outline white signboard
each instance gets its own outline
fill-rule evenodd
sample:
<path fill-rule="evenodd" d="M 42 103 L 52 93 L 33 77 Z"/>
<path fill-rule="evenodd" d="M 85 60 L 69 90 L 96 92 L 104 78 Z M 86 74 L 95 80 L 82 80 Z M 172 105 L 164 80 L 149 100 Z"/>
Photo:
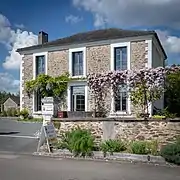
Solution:
<path fill-rule="evenodd" d="M 54 98 L 52 97 L 46 97 L 42 99 L 42 111 L 43 121 L 43 125 L 41 129 L 41 134 L 40 139 L 38 145 L 37 151 L 39 151 L 40 148 L 46 139 L 47 143 L 49 152 L 51 152 L 51 143 L 50 145 L 51 140 L 56 139 L 57 136 L 56 135 L 55 129 L 53 123 L 52 124 L 51 119 L 54 114 Z"/>
<path fill-rule="evenodd" d="M 54 114 L 54 105 L 52 104 L 48 104 L 44 103 L 46 104 L 42 105 L 42 113 L 43 115 L 47 114 L 52 115 Z"/>
<path fill-rule="evenodd" d="M 40 148 L 44 143 L 46 141 L 47 143 L 48 151 L 51 152 L 51 147 L 50 149 L 51 145 L 51 140 L 53 140 L 57 138 L 55 128 L 52 122 L 49 123 L 44 125 L 43 125 L 41 129 L 41 134 L 38 145 L 37 152 L 39 152 Z"/>
<path fill-rule="evenodd" d="M 49 103 L 53 104 L 54 102 L 54 98 L 52 97 L 45 97 L 42 99 L 42 103 Z"/>
<path fill-rule="evenodd" d="M 52 122 L 46 125 L 44 125 L 45 135 L 45 137 L 49 139 L 49 140 L 52 139 L 56 138 L 56 135 L 55 128 Z"/>

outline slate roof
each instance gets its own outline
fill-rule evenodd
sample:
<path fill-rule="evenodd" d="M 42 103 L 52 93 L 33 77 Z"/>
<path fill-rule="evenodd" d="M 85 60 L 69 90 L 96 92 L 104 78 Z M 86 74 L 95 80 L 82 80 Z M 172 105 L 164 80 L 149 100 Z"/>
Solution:
<path fill-rule="evenodd" d="M 7 99 L 11 98 L 17 105 L 20 105 L 20 97 L 18 96 L 10 96 L 4 100 L 3 105 L 7 100 Z"/>
<path fill-rule="evenodd" d="M 28 47 L 19 49 L 18 48 L 17 52 L 32 50 L 42 48 L 54 46 L 65 46 L 73 44 L 77 44 L 84 43 L 100 41 L 104 40 L 117 39 L 132 37 L 136 37 L 150 35 L 154 36 L 158 41 L 163 51 L 165 56 L 166 56 L 166 54 L 163 48 L 155 31 L 148 31 L 130 30 L 126 30 L 114 28 L 111 28 L 107 29 L 96 30 L 85 32 L 79 33 L 66 37 L 52 41 L 46 43 Z"/>

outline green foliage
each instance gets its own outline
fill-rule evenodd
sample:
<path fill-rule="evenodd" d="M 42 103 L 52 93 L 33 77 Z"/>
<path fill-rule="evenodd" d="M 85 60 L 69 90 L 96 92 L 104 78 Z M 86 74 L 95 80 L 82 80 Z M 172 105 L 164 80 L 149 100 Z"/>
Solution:
<path fill-rule="evenodd" d="M 165 107 L 167 108 L 157 111 L 156 111 L 154 116 L 157 117 L 158 116 L 162 116 L 166 118 L 171 118 L 172 119 L 177 117 L 177 114 L 176 114 L 169 112 L 168 107 Z"/>
<path fill-rule="evenodd" d="M 180 165 L 180 141 L 177 140 L 176 142 L 172 144 L 168 144 L 161 149 L 161 156 L 164 157 L 167 162 L 173 163 L 179 165 Z"/>
<path fill-rule="evenodd" d="M 43 119 L 41 118 L 26 118 L 24 119 L 18 119 L 18 121 L 29 122 L 41 122 L 39 123 L 43 122 Z"/>
<path fill-rule="evenodd" d="M 23 119 L 27 119 L 29 115 L 29 114 L 28 110 L 24 108 L 24 109 L 21 110 L 19 114 L 19 115 L 23 117 Z"/>
<path fill-rule="evenodd" d="M 29 96 L 34 92 L 35 92 L 39 91 L 43 97 L 47 96 L 60 97 L 62 98 L 67 89 L 67 84 L 69 81 L 70 80 L 69 75 L 70 74 L 66 73 L 62 75 L 57 77 L 52 77 L 48 75 L 42 74 L 39 75 L 35 80 L 31 80 L 26 82 L 25 89 Z"/>
<path fill-rule="evenodd" d="M 152 140 L 154 141 L 148 141 L 146 145 L 147 149 L 147 152 L 152 155 L 156 156 L 159 155 L 159 144 L 157 140 Z"/>
<path fill-rule="evenodd" d="M 18 110 L 14 108 L 10 108 L 6 111 L 7 115 L 7 116 L 12 117 L 17 117 L 18 115 Z"/>
<path fill-rule="evenodd" d="M 61 138 L 61 144 L 60 142 L 59 147 L 64 148 L 66 148 L 70 150 L 71 153 L 72 151 L 75 156 L 81 155 L 79 156 L 84 156 L 91 155 L 93 149 L 95 144 L 94 142 L 94 138 L 89 130 L 77 128 L 70 131 L 64 133 Z"/>
<path fill-rule="evenodd" d="M 4 102 L 8 97 L 13 96 L 15 95 L 4 91 L 0 91 L 0 104 L 4 103 Z"/>
<path fill-rule="evenodd" d="M 139 84 L 131 91 L 130 96 L 131 102 L 132 102 L 134 106 L 138 106 L 141 110 L 141 113 L 145 113 L 145 108 L 147 111 L 148 104 L 149 102 L 153 102 L 161 98 L 162 93 L 161 89 L 157 89 L 152 91 L 148 90 L 148 88 L 142 83 L 140 84 Z"/>
<path fill-rule="evenodd" d="M 7 117 L 7 112 L 3 110 L 1 114 L 2 117 Z"/>
<path fill-rule="evenodd" d="M 166 118 L 166 116 L 160 115 L 153 115 L 152 118 L 157 119 L 162 119 Z"/>
<path fill-rule="evenodd" d="M 61 141 L 59 141 L 58 146 L 57 148 L 62 149 L 69 149 L 67 150 L 71 151 L 70 144 L 73 131 L 68 131 L 63 133 L 62 133 L 60 137 Z"/>
<path fill-rule="evenodd" d="M 100 146 L 100 150 L 104 152 L 105 155 L 108 151 L 110 154 L 113 154 L 113 152 L 121 152 L 126 150 L 126 147 L 124 142 L 119 140 L 113 140 L 109 139 L 111 140 L 107 140 L 101 143 Z"/>
<path fill-rule="evenodd" d="M 60 129 L 61 123 L 59 122 L 53 122 L 54 126 L 56 129 Z"/>
<path fill-rule="evenodd" d="M 172 114 L 176 114 L 179 118 L 180 116 L 180 110 L 179 112 L 180 106 L 180 72 L 178 71 L 179 72 L 170 73 L 168 76 L 167 74 L 166 83 L 165 100 L 165 103 L 167 107 L 168 112 Z"/>
<path fill-rule="evenodd" d="M 130 149 L 131 153 L 136 154 L 148 154 L 147 143 L 146 141 L 134 141 L 130 143 Z"/>

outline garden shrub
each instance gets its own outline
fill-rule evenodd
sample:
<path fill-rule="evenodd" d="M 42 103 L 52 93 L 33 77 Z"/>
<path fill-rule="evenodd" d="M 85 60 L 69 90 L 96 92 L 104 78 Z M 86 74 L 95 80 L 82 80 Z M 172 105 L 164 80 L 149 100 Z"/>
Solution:
<path fill-rule="evenodd" d="M 147 149 L 148 153 L 155 156 L 159 155 L 159 144 L 157 140 L 151 140 L 153 141 L 148 141 L 147 144 Z"/>
<path fill-rule="evenodd" d="M 59 147 L 63 148 L 67 148 L 68 149 L 76 156 L 81 155 L 79 156 L 84 156 L 91 155 L 92 152 L 95 145 L 94 140 L 94 138 L 89 130 L 78 128 L 77 128 L 67 132 L 66 132 L 62 135 L 61 139 L 61 143 L 60 143 Z"/>
<path fill-rule="evenodd" d="M 14 116 L 12 114 L 12 109 L 10 108 L 5 112 L 7 112 L 7 116 L 10 117 Z"/>
<path fill-rule="evenodd" d="M 19 115 L 23 117 L 23 119 L 27 119 L 29 115 L 29 113 L 27 109 L 22 109 L 19 114 L 21 114 Z"/>
<path fill-rule="evenodd" d="M 7 112 L 3 110 L 2 113 L 2 115 L 3 117 L 7 117 Z"/>
<path fill-rule="evenodd" d="M 107 151 L 108 152 L 111 154 L 113 154 L 113 152 L 121 152 L 127 149 L 126 148 L 126 147 L 124 142 L 120 140 L 113 140 L 109 139 L 111 140 L 107 140 L 101 143 L 100 146 L 100 150 L 103 151 L 103 152 L 106 156 Z"/>
<path fill-rule="evenodd" d="M 14 108 L 10 108 L 6 111 L 7 115 L 7 116 L 12 117 L 17 117 L 18 115 L 18 113 L 16 109 Z"/>
<path fill-rule="evenodd" d="M 59 122 L 53 122 L 55 128 L 59 130 L 60 129 L 61 123 Z"/>
<path fill-rule="evenodd" d="M 180 165 L 180 142 L 178 139 L 175 143 L 169 144 L 168 144 L 161 149 L 161 156 L 164 157 L 167 162 L 172 163 L 179 165 Z"/>
<path fill-rule="evenodd" d="M 130 152 L 134 154 L 148 154 L 147 143 L 146 141 L 132 141 L 130 144 Z"/>

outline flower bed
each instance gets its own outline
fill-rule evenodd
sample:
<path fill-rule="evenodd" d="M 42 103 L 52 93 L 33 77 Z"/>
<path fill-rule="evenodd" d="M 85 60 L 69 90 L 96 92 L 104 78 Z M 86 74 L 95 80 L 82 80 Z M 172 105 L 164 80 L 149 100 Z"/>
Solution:
<path fill-rule="evenodd" d="M 180 141 L 175 142 L 173 146 L 166 145 L 161 148 L 157 140 L 146 141 L 144 140 L 139 140 L 129 141 L 117 139 L 112 139 L 101 141 L 97 143 L 93 135 L 90 130 L 84 129 L 78 127 L 65 132 L 60 134 L 58 142 L 54 143 L 53 145 L 55 148 L 52 156 L 58 157 L 83 158 L 97 159 L 118 160 L 126 160 L 146 162 L 159 163 L 165 163 L 165 159 L 166 160 L 171 163 L 175 163 L 175 164 L 179 165 L 179 161 L 178 159 L 180 150 L 179 149 Z M 169 159 L 171 154 L 176 159 Z M 46 155 L 45 150 L 41 151 Z"/>

